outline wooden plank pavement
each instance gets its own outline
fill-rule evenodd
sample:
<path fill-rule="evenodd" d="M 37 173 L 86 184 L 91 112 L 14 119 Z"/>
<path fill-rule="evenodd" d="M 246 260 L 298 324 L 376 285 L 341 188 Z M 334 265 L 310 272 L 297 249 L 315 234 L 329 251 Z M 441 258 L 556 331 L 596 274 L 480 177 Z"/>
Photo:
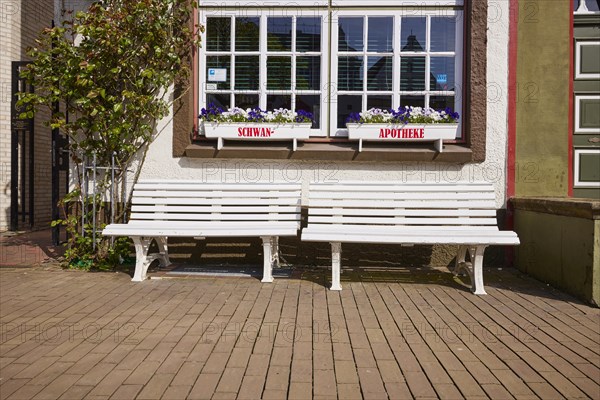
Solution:
<path fill-rule="evenodd" d="M 245 399 L 272 398 L 373 399 L 432 398 L 506 399 L 515 398 L 600 398 L 600 311 L 512 270 L 486 270 L 487 296 L 474 296 L 446 271 L 430 269 L 359 269 L 343 274 L 343 292 L 327 291 L 328 270 L 296 269 L 292 279 L 277 279 L 274 284 L 262 284 L 255 278 L 214 277 L 150 280 L 139 285 L 123 273 L 83 273 L 50 268 L 0 269 L 0 399 L 158 399 Z"/>

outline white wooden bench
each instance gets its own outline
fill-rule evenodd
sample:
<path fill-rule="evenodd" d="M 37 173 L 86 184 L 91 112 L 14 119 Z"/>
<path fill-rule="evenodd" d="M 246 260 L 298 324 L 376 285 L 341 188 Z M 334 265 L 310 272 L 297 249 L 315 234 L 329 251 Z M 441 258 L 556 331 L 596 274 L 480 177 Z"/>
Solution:
<path fill-rule="evenodd" d="M 279 236 L 297 236 L 300 225 L 300 217 L 301 185 L 286 183 L 217 183 L 193 181 L 178 181 L 147 180 L 138 182 L 134 187 L 130 220 L 125 224 L 110 224 L 101 233 L 106 236 L 127 236 L 132 238 L 136 252 L 136 266 L 133 281 L 145 281 L 148 267 L 153 260 L 158 259 L 163 267 L 170 264 L 168 253 L 167 237 L 192 237 L 198 239 L 209 237 L 260 237 L 263 243 L 264 261 L 263 282 L 273 282 L 272 268 L 279 263 L 278 250 Z M 153 239 L 157 244 L 160 252 L 156 254 L 147 254 Z"/>
<path fill-rule="evenodd" d="M 483 279 L 483 258 L 485 248 L 490 245 L 518 245 L 519 240 L 515 232 L 498 230 L 496 219 L 495 195 L 493 186 L 487 183 L 392 183 L 342 182 L 335 184 L 311 184 L 309 194 L 308 226 L 302 230 L 302 241 L 330 242 L 332 249 L 332 290 L 340 290 L 341 243 L 367 243 L 413 245 L 453 244 L 459 246 L 454 273 L 465 272 L 471 277 L 472 291 L 476 294 L 485 294 Z"/>

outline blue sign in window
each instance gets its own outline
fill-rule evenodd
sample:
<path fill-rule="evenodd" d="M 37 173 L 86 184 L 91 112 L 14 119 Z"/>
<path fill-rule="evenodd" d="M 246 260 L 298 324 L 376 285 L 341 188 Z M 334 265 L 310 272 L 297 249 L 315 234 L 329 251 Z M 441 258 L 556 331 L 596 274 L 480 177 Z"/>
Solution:
<path fill-rule="evenodd" d="M 442 84 L 447 83 L 447 74 L 437 74 L 436 76 L 436 80 L 438 84 Z"/>

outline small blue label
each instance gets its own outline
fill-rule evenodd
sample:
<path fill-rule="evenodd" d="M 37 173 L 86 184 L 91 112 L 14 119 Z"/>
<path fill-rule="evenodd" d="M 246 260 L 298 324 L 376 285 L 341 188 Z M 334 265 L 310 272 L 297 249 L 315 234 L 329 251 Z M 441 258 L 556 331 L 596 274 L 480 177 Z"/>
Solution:
<path fill-rule="evenodd" d="M 215 71 L 216 73 L 215 69 L 209 69 L 209 75 L 215 75 Z"/>
<path fill-rule="evenodd" d="M 436 77 L 437 83 L 443 84 L 441 83 L 447 83 L 447 74 L 437 74 Z"/>

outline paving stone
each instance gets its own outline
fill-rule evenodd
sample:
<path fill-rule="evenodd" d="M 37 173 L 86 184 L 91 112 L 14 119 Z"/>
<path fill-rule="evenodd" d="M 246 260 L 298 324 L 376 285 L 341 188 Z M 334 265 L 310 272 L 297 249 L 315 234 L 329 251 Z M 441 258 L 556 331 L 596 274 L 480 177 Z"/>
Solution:
<path fill-rule="evenodd" d="M 229 353 L 212 353 L 206 362 L 202 372 L 208 374 L 214 374 L 216 373 L 221 374 L 224 370 L 227 363 L 229 357 Z"/>
<path fill-rule="evenodd" d="M 31 380 L 29 379 L 8 379 L 0 384 L 0 398 L 5 399 L 25 385 Z"/>
<path fill-rule="evenodd" d="M 499 384 L 483 384 L 481 387 L 491 399 L 514 399 L 514 397 L 507 391 L 505 387 L 498 383 Z"/>
<path fill-rule="evenodd" d="M 290 368 L 282 366 L 275 366 L 270 366 L 267 374 L 267 378 L 265 384 L 265 390 L 287 391 L 290 375 Z"/>
<path fill-rule="evenodd" d="M 143 387 L 142 385 L 121 385 L 110 398 L 112 400 L 130 400 L 135 399 L 137 395 Z"/>
<path fill-rule="evenodd" d="M 433 386 L 440 399 L 445 399 L 452 400 L 463 399 L 463 396 L 456 386 L 454 384 L 440 383 L 434 383 Z"/>
<path fill-rule="evenodd" d="M 408 386 L 405 382 L 385 382 L 384 384 L 388 395 L 391 400 L 397 399 L 400 400 L 404 400 L 413 399 L 413 397 Z"/>
<path fill-rule="evenodd" d="M 311 383 L 313 374 L 312 362 L 310 360 L 294 359 L 292 362 L 291 374 L 290 381 L 298 383 Z"/>
<path fill-rule="evenodd" d="M 48 368 L 60 358 L 58 357 L 42 357 L 37 360 L 18 373 L 15 377 L 16 379 L 33 378 L 44 371 Z"/>
<path fill-rule="evenodd" d="M 81 378 L 77 375 L 62 374 L 54 380 L 35 396 L 33 400 L 51 400 L 56 399 L 60 397 L 76 382 Z"/>
<path fill-rule="evenodd" d="M 389 361 L 383 360 L 385 361 L 378 361 L 377 365 L 380 372 L 382 378 L 385 383 L 391 383 L 404 382 L 405 380 L 399 367 L 397 361 Z"/>
<path fill-rule="evenodd" d="M 19 400 L 21 399 L 26 400 L 30 400 L 42 390 L 44 389 L 44 386 L 38 385 L 39 386 L 29 385 L 24 385 L 10 395 L 7 399 L 14 400 Z"/>
<path fill-rule="evenodd" d="M 335 361 L 335 368 L 336 380 L 338 384 L 358 384 L 358 375 L 356 366 L 354 361 L 341 361 Z"/>
<path fill-rule="evenodd" d="M 313 388 L 312 383 L 308 382 L 294 382 L 293 380 L 290 384 L 289 391 L 287 398 L 291 400 L 303 400 L 312 398 L 312 392 Z"/>
<path fill-rule="evenodd" d="M 30 365 L 26 364 L 11 363 L 11 364 L 3 368 L 2 369 L 2 373 L 1 377 L 5 380 L 11 379 L 29 366 Z M 28 380 L 31 378 L 22 378 Z"/>
<path fill-rule="evenodd" d="M 262 395 L 262 399 L 265 400 L 278 400 L 285 399 L 287 396 L 287 391 L 283 390 L 275 390 L 265 389 Z"/>
<path fill-rule="evenodd" d="M 185 361 L 175 376 L 173 380 L 172 385 L 177 386 L 192 386 L 200 374 L 203 367 L 204 367 L 204 363 L 200 363 L 191 361 Z"/>
<path fill-rule="evenodd" d="M 91 390 L 93 390 L 94 386 L 83 386 L 75 385 L 70 387 L 64 392 L 60 398 L 60 400 L 84 399 Z"/>
<path fill-rule="evenodd" d="M 167 399 L 224 398 L 368 399 L 445 398 L 600 398 L 600 359 L 597 348 L 600 338 L 600 311 L 511 271 L 486 270 L 489 296 L 479 297 L 434 280 L 426 270 L 373 271 L 356 268 L 341 292 L 331 292 L 320 283 L 328 279 L 328 270 L 310 272 L 310 280 L 301 277 L 309 272 L 297 269 L 297 279 L 278 279 L 270 286 L 251 279 L 228 278 L 157 280 L 134 285 L 125 274 L 94 274 L 36 270 L 23 279 L 22 272 L 0 268 L 0 318 L 3 324 L 50 326 L 70 323 L 74 328 L 69 337 L 36 340 L 32 332 L 4 334 L 0 346 L 0 398 L 47 399 L 163 398 Z M 22 293 L 41 293 L 24 297 Z M 385 282 L 373 281 L 385 276 Z"/>
<path fill-rule="evenodd" d="M 188 394 L 193 386 L 187 386 L 179 385 L 177 386 L 169 386 L 162 396 L 162 399 L 167 400 L 182 400 L 186 399 Z"/>
<path fill-rule="evenodd" d="M 292 355 L 293 349 L 292 347 L 275 347 L 272 352 L 270 361 L 270 365 L 277 366 L 284 366 L 289 367 L 291 363 L 292 359 Z"/>
<path fill-rule="evenodd" d="M 163 394 L 166 390 L 173 379 L 174 374 L 154 374 L 151 378 L 140 393 L 137 398 L 141 400 L 146 399 L 150 400 L 153 399 L 161 399 Z"/>
<path fill-rule="evenodd" d="M 90 395 L 99 396 L 109 396 L 113 394 L 123 383 L 127 377 L 129 373 L 115 368 L 106 375 L 93 389 L 90 393 Z"/>
<path fill-rule="evenodd" d="M 246 375 L 243 379 L 238 395 L 237 399 L 250 400 L 255 400 L 261 398 L 264 386 L 265 380 L 263 376 L 250 375 Z"/>
<path fill-rule="evenodd" d="M 437 397 L 434 389 L 428 380 L 426 375 L 422 372 L 412 371 L 403 373 L 407 384 L 411 392 L 415 398 L 433 398 Z"/>
<path fill-rule="evenodd" d="M 245 368 L 226 368 L 223 373 L 219 383 L 216 389 L 216 392 L 238 393 L 244 374 Z"/>
<path fill-rule="evenodd" d="M 354 399 L 358 400 L 363 399 L 363 395 L 361 393 L 361 389 L 359 383 L 338 383 L 337 387 L 338 397 L 341 399 L 354 400 Z"/>
<path fill-rule="evenodd" d="M 77 385 L 87 386 L 92 385 L 98 385 L 104 378 L 107 375 L 115 368 L 115 364 L 99 363 L 94 367 L 87 373 L 81 376 L 81 378 L 77 381 Z"/>
<path fill-rule="evenodd" d="M 250 357 L 249 363 L 246 371 L 246 375 L 253 376 L 266 376 L 269 365 L 269 355 L 259 354 L 252 354 Z"/>
<path fill-rule="evenodd" d="M 234 348 L 229 359 L 227 363 L 227 367 L 234 368 L 245 368 L 248 364 L 252 350 L 251 348 Z"/>
<path fill-rule="evenodd" d="M 322 370 L 314 372 L 314 389 L 313 389 L 315 397 L 318 396 L 337 396 L 336 390 L 335 373 L 333 369 L 329 370 Z"/>
<path fill-rule="evenodd" d="M 157 373 L 162 374 L 176 374 L 184 363 L 187 358 L 185 353 L 170 353 L 164 361 L 162 362 L 157 371 Z"/>
<path fill-rule="evenodd" d="M 127 385 L 144 385 L 148 382 L 159 367 L 161 362 L 155 361 L 143 361 L 127 378 L 124 383 Z"/>
<path fill-rule="evenodd" d="M 133 350 L 125 354 L 125 356 L 121 361 L 117 361 L 116 369 L 125 370 L 129 370 L 131 371 L 138 367 L 151 351 L 147 350 Z M 111 353 L 107 357 L 105 362 L 109 362 L 113 360 L 111 360 Z"/>

